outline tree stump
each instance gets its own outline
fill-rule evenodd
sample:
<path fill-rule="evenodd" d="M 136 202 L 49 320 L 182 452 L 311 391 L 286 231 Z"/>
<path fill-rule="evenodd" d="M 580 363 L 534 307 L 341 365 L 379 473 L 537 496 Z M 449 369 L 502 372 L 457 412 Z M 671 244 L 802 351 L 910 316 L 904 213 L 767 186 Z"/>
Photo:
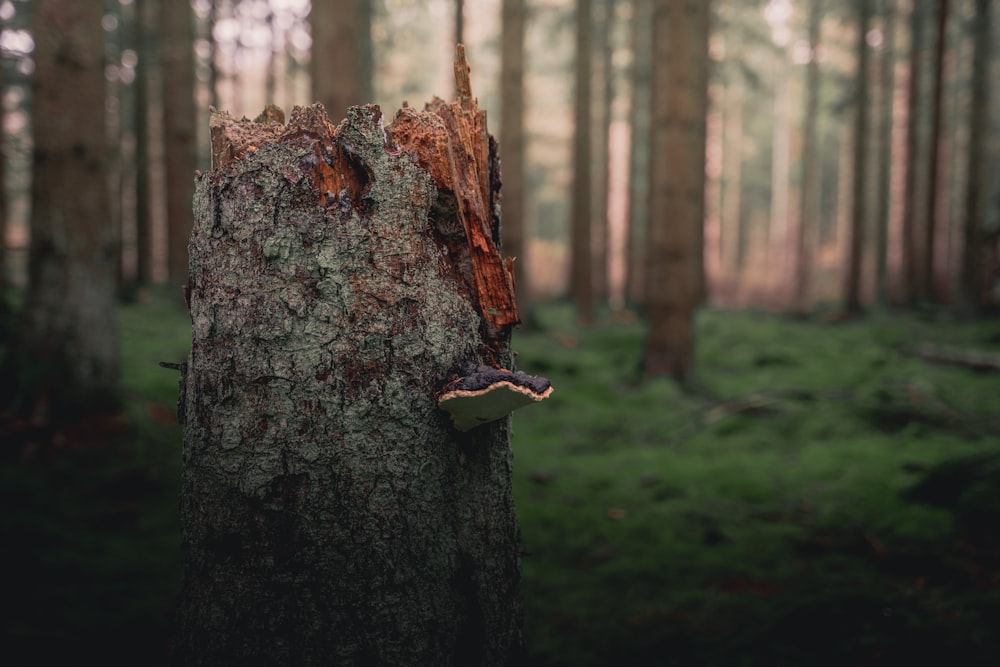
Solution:
<path fill-rule="evenodd" d="M 215 112 L 211 122 L 213 169 L 197 178 L 188 290 L 194 340 L 182 383 L 184 578 L 174 662 L 186 665 L 501 665 L 512 661 L 520 648 L 519 537 L 512 497 L 509 417 L 459 431 L 436 401 L 467 365 L 510 368 L 509 332 L 518 319 L 509 264 L 498 252 L 500 178 L 496 147 L 469 89 L 464 56 L 456 67 L 466 77 L 457 102 L 401 111 L 387 128 L 377 105 L 354 107 L 336 128 L 321 105 L 293 109 L 288 124 L 251 122 Z"/>

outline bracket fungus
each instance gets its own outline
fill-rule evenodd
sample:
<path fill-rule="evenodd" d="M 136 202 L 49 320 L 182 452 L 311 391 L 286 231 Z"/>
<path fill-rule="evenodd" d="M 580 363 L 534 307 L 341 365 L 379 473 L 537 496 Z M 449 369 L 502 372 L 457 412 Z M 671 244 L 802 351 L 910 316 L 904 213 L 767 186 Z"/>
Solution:
<path fill-rule="evenodd" d="M 501 418 L 521 407 L 544 400 L 552 393 L 553 389 L 548 379 L 521 372 L 470 363 L 462 367 L 462 375 L 447 383 L 438 395 L 438 406 L 449 413 L 456 429 L 464 432 L 478 426 Z"/>

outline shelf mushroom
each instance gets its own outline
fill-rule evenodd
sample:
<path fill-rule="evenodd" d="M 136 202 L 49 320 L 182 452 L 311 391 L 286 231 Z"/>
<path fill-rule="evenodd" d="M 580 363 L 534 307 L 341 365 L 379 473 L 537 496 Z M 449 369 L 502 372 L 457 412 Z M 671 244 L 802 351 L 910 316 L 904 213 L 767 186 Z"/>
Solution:
<path fill-rule="evenodd" d="M 449 413 L 455 428 L 461 431 L 467 431 L 479 425 L 500 419 L 514 410 L 547 399 L 554 389 L 548 379 L 521 372 L 495 368 L 469 362 L 462 369 L 462 375 L 446 384 L 438 396 L 438 406 Z"/>

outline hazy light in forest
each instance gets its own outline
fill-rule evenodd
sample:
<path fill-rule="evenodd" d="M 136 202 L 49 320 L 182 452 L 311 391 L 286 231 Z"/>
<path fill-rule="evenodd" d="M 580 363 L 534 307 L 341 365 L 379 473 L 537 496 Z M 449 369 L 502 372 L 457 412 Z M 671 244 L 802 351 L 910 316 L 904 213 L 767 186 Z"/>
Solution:
<path fill-rule="evenodd" d="M 785 46 L 790 42 L 791 36 L 791 32 L 787 24 L 793 13 L 793 8 L 790 0 L 770 0 L 764 9 L 764 17 L 771 27 L 772 35 L 772 39 L 778 46 Z"/>
<path fill-rule="evenodd" d="M 34 42 L 28 30 L 3 30 L 0 34 L 0 49 L 5 52 L 16 55 L 27 55 L 34 51 Z"/>
<path fill-rule="evenodd" d="M 5 0 L 0 6 L 0 20 L 7 21 L 13 18 L 16 13 L 15 7 L 9 0 Z"/>
<path fill-rule="evenodd" d="M 118 25 L 118 19 L 115 15 L 111 14 L 107 14 L 102 17 L 102 21 L 101 21 L 103 29 L 108 32 L 111 32 L 117 29 Z"/>

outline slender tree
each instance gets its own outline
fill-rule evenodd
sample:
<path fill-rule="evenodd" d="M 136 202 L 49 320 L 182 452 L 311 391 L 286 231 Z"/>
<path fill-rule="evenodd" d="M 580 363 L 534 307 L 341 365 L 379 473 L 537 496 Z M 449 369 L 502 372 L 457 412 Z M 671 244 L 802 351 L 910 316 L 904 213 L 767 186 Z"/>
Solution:
<path fill-rule="evenodd" d="M 136 35 L 138 58 L 134 83 L 135 91 L 135 111 L 136 173 L 135 177 L 136 199 L 136 280 L 139 285 L 149 285 L 153 279 L 152 240 L 152 177 L 150 167 L 151 157 L 150 144 L 151 140 L 150 127 L 151 89 L 155 64 L 154 29 L 154 19 L 160 12 L 154 0 L 135 0 Z"/>
<path fill-rule="evenodd" d="M 927 214 L 920 199 L 922 178 L 926 173 L 920 127 L 925 105 L 921 104 L 922 97 L 922 66 L 927 34 L 926 25 L 927 3 L 917 0 L 913 0 L 910 10 L 910 48 L 908 74 L 906 148 L 905 163 L 905 180 L 901 229 L 902 262 L 901 283 L 902 302 L 913 307 L 921 296 L 920 289 L 922 282 L 921 273 L 919 224 L 922 218 L 921 213 Z"/>
<path fill-rule="evenodd" d="M 370 0 L 314 0 L 311 7 L 310 24 L 312 35 L 312 50 L 310 66 L 313 99 L 323 103 L 332 121 L 337 122 L 345 116 L 348 107 L 369 102 L 372 96 Z"/>
<path fill-rule="evenodd" d="M 802 311 L 807 309 L 811 276 L 810 272 L 812 247 L 818 231 L 818 174 L 817 147 L 820 70 L 819 65 L 819 52 L 821 33 L 821 21 L 823 13 L 823 0 L 810 0 L 808 23 L 809 59 L 806 68 L 805 113 L 803 121 L 801 159 L 801 184 L 799 192 L 799 213 L 794 235 L 794 247 L 792 264 L 793 308 Z"/>
<path fill-rule="evenodd" d="M 161 34 L 160 47 L 162 66 L 162 92 L 165 172 L 166 178 L 167 248 L 168 280 L 172 287 L 180 288 L 187 279 L 187 248 L 192 226 L 192 212 L 191 205 L 194 189 L 194 173 L 197 166 L 195 86 L 194 51 L 194 16 L 191 4 L 185 0 L 161 0 Z"/>
<path fill-rule="evenodd" d="M 115 407 L 119 388 L 118 337 L 114 304 L 117 247 L 116 231 L 110 222 L 110 199 L 106 177 L 105 50 L 101 3 L 70 0 L 37 0 L 32 4 L 31 27 L 36 47 L 32 116 L 34 139 L 31 198 L 32 220 L 27 290 L 20 329 L 7 358 L 5 392 L 18 408 L 40 420 L 52 422 L 75 417 L 82 412 Z"/>
<path fill-rule="evenodd" d="M 650 218 L 647 239 L 645 310 L 650 327 L 645 349 L 644 372 L 647 377 L 666 375 L 683 382 L 693 381 L 693 318 L 704 292 L 703 237 L 708 69 L 709 3 L 691 0 L 654 0 L 653 11 L 652 127 L 650 174 Z"/>
<path fill-rule="evenodd" d="M 988 133 L 988 110 L 990 102 L 990 86 L 989 65 L 991 58 L 991 37 L 992 21 L 991 0 L 976 0 L 974 27 L 974 49 L 972 75 L 972 98 L 970 103 L 967 187 L 965 195 L 965 215 L 963 257 L 960 275 L 960 296 L 962 307 L 973 312 L 989 303 L 989 276 L 984 275 L 984 252 L 987 241 L 984 225 L 986 216 L 986 209 L 984 193 L 988 191 L 986 141 L 982 140 Z"/>
<path fill-rule="evenodd" d="M 921 281 L 919 285 L 920 295 L 924 301 L 936 301 L 935 288 L 935 243 L 938 227 L 938 215 L 940 160 L 942 141 L 945 61 L 947 29 L 950 1 L 946 0 L 938 0 L 938 6 L 934 63 L 934 87 L 931 100 L 933 117 L 930 139 L 928 165 L 929 174 L 925 200 L 926 216 L 926 223 L 924 227 L 922 266 L 920 273 Z"/>
<path fill-rule="evenodd" d="M 878 121 L 879 149 L 876 230 L 876 253 L 875 294 L 876 302 L 883 307 L 887 300 L 887 276 L 891 178 L 893 159 L 892 153 L 895 77 L 895 36 L 896 14 L 894 3 L 890 0 L 881 0 L 881 18 L 883 38 L 880 61 L 881 68 L 879 85 L 881 92 Z"/>
<path fill-rule="evenodd" d="M 648 214 L 650 106 L 651 32 L 651 0 L 632 0 L 633 12 L 631 29 L 632 63 L 631 79 L 629 177 L 627 212 L 628 233 L 626 247 L 626 301 L 637 306 L 643 302 L 644 272 L 644 253 Z"/>
<path fill-rule="evenodd" d="M 868 101 L 869 97 L 869 49 L 867 37 L 873 15 L 872 0 L 857 0 L 858 23 L 857 50 L 857 71 L 855 79 L 855 104 L 852 197 L 852 206 L 848 244 L 844 303 L 846 311 L 851 314 L 858 314 L 862 309 L 861 293 L 861 283 L 863 256 L 865 240 L 865 216 L 868 181 L 868 169 L 867 150 L 869 119 Z"/>
<path fill-rule="evenodd" d="M 592 23 L 591 0 L 576 0 L 576 53 L 574 117 L 573 182 L 571 225 L 570 288 L 580 322 L 586 324 L 593 321 L 594 299 L 592 256 L 592 192 L 591 169 L 591 43 Z"/>
<path fill-rule="evenodd" d="M 515 258 L 514 270 L 518 304 L 522 319 L 529 324 L 531 319 L 531 290 L 528 257 L 528 230 L 524 181 L 525 150 L 524 127 L 524 61 L 525 0 L 504 0 L 502 6 L 501 121 L 500 149 L 501 153 L 504 193 L 502 202 L 503 218 L 502 230 L 504 250 L 507 255 Z"/>

